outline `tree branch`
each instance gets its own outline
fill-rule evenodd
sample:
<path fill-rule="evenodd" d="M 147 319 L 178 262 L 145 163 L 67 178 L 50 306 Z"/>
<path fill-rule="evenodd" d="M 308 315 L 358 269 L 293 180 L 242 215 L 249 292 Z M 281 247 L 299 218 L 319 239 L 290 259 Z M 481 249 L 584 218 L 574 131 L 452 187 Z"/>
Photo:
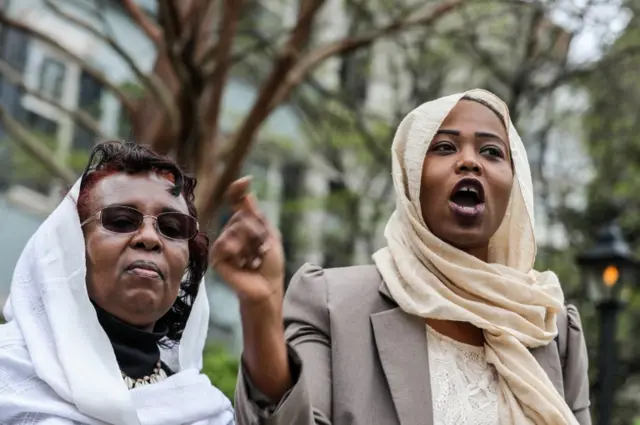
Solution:
<path fill-rule="evenodd" d="M 215 180 L 211 177 L 200 186 L 200 191 L 196 196 L 197 206 L 204 220 L 214 212 L 217 205 L 221 203 L 226 188 L 234 179 L 251 146 L 256 132 L 271 111 L 270 105 L 279 87 L 282 78 L 295 64 L 301 51 L 308 42 L 314 18 L 320 8 L 324 4 L 324 0 L 302 0 L 297 22 L 284 48 L 275 62 L 270 74 L 262 86 L 254 105 L 244 120 L 238 133 L 232 137 L 231 144 L 234 148 L 220 178 Z"/>
<path fill-rule="evenodd" d="M 507 106 L 513 122 L 517 122 L 519 115 L 519 111 L 517 107 L 529 81 L 531 73 L 536 69 L 535 65 L 539 42 L 538 31 L 542 22 L 545 17 L 544 10 L 539 7 L 535 7 L 529 22 L 528 29 L 525 41 L 526 41 L 524 54 L 514 76 L 509 83 L 509 98 L 507 102 Z"/>
<path fill-rule="evenodd" d="M 275 47 L 283 36 L 291 32 L 291 28 L 287 28 L 273 35 L 274 36 L 267 37 L 259 31 L 246 30 L 242 33 L 247 34 L 256 40 L 255 42 L 233 55 L 231 60 L 232 62 L 232 66 L 245 61 L 247 59 L 253 55 L 261 53 L 266 51 L 270 54 L 277 53 Z M 207 61 L 203 61 L 203 69 L 206 74 L 212 72 L 215 56 L 214 58 L 215 50 L 208 52 L 208 56 Z"/>
<path fill-rule="evenodd" d="M 51 174 L 62 179 L 66 185 L 71 185 L 75 182 L 77 177 L 74 172 L 56 159 L 55 153 L 34 136 L 21 124 L 16 120 L 0 105 L 0 122 L 8 134 L 10 139 L 42 164 Z"/>
<path fill-rule="evenodd" d="M 14 69 L 6 62 L 0 59 L 0 74 L 12 85 L 17 87 L 26 93 L 48 104 L 69 116 L 74 120 L 79 122 L 96 134 L 99 137 L 106 139 L 98 123 L 86 112 L 79 110 L 72 110 L 65 107 L 40 93 L 39 91 L 31 88 L 26 85 L 20 73 Z"/>
<path fill-rule="evenodd" d="M 160 29 L 147 15 L 133 0 L 122 0 L 121 2 L 124 8 L 127 12 L 129 16 L 143 32 L 154 44 L 158 50 L 162 47 L 162 33 Z"/>
<path fill-rule="evenodd" d="M 164 49 L 169 53 L 175 56 L 176 52 L 175 48 L 181 32 L 180 26 L 181 28 L 179 12 L 175 6 L 174 2 L 171 0 L 169 1 L 163 1 L 158 3 L 158 7 L 159 21 L 163 31 L 164 37 L 164 45 L 160 51 Z"/>
<path fill-rule="evenodd" d="M 161 50 L 157 51 L 159 56 L 164 51 L 172 67 L 174 74 L 181 82 L 187 92 L 192 86 L 192 82 L 185 66 L 184 62 L 180 56 L 178 41 L 180 38 L 180 31 L 179 12 L 172 1 L 163 1 L 158 3 L 159 11 L 159 18 L 164 34 L 164 44 Z"/>
<path fill-rule="evenodd" d="M 173 131 L 177 131 L 180 125 L 180 115 L 176 109 L 170 92 L 155 74 L 147 75 L 142 71 L 131 55 L 130 55 L 110 36 L 104 34 L 86 22 L 69 14 L 56 5 L 53 0 L 44 0 L 46 5 L 56 14 L 63 19 L 82 29 L 105 43 L 114 50 L 129 67 L 137 78 L 148 91 L 152 93 L 163 106 L 167 113 Z"/>
<path fill-rule="evenodd" d="M 430 25 L 442 17 L 468 2 L 468 0 L 450 0 L 436 6 L 432 12 L 420 18 L 414 19 L 402 19 L 394 21 L 383 27 L 360 36 L 345 38 L 315 49 L 304 57 L 288 72 L 287 76 L 269 106 L 271 110 L 287 98 L 292 89 L 302 82 L 305 76 L 312 71 L 327 58 L 340 54 L 344 54 L 369 45 L 380 38 L 389 36 L 414 27 Z"/>
<path fill-rule="evenodd" d="M 511 80 L 511 77 L 507 71 L 500 65 L 503 61 L 496 61 L 493 56 L 479 45 L 477 34 L 472 31 L 476 28 L 479 18 L 476 14 L 472 14 L 464 11 L 460 14 L 463 21 L 463 27 L 460 36 L 462 38 L 466 41 L 471 49 L 473 54 L 480 60 L 482 66 L 488 70 L 492 74 L 500 81 L 509 84 Z M 457 36 L 452 42 L 456 45 Z"/>
<path fill-rule="evenodd" d="M 556 88 L 562 85 L 567 84 L 578 79 L 587 77 L 600 70 L 617 65 L 620 60 L 628 60 L 630 56 L 632 56 L 640 54 L 640 45 L 633 45 L 627 48 L 626 48 L 592 63 L 586 66 L 567 70 L 556 77 L 554 80 L 537 90 L 537 95 L 542 95 L 547 94 Z"/>
<path fill-rule="evenodd" d="M 38 31 L 30 26 L 15 20 L 0 12 L 0 23 L 5 24 L 13 28 L 24 32 L 36 39 L 52 46 L 59 50 L 63 54 L 82 66 L 85 71 L 107 88 L 114 93 L 125 109 L 132 115 L 135 109 L 134 103 L 123 90 L 110 81 L 102 72 L 88 63 L 82 58 L 76 54 L 70 51 L 58 41 L 47 35 Z"/>
<path fill-rule="evenodd" d="M 307 116 L 309 124 L 319 116 L 325 116 L 337 124 L 336 126 L 348 124 L 353 124 L 372 158 L 377 166 L 376 168 L 388 166 L 389 160 L 389 154 L 388 149 L 381 147 L 376 136 L 367 128 L 366 120 L 370 119 L 382 121 L 386 121 L 384 118 L 365 111 L 361 108 L 353 108 L 345 97 L 338 92 L 333 92 L 320 87 L 316 80 L 310 86 L 314 88 L 317 94 L 325 98 L 323 102 L 312 102 L 302 96 L 295 96 L 293 103 L 297 105 L 301 113 Z M 328 108 L 323 108 L 320 110 L 314 107 L 314 103 L 318 103 L 322 105 L 334 101 L 342 105 L 346 110 L 350 110 L 353 112 L 347 116 L 336 113 Z M 331 140 L 322 139 L 320 143 L 331 143 Z"/>
<path fill-rule="evenodd" d="M 216 151 L 211 144 L 215 139 L 219 131 L 219 122 L 222 98 L 231 63 L 231 53 L 238 22 L 243 5 L 243 0 L 226 0 L 224 4 L 221 24 L 218 36 L 219 43 L 216 52 L 216 65 L 207 87 L 208 92 L 203 101 L 200 126 L 204 131 L 198 149 L 198 159 L 196 167 L 197 172 L 201 172 L 210 167 L 216 161 L 213 157 Z"/>
<path fill-rule="evenodd" d="M 214 20 L 217 9 L 216 1 L 212 0 L 204 1 L 204 10 L 200 11 L 200 16 L 196 17 L 198 20 L 198 24 L 195 29 L 194 39 L 198 41 L 194 54 L 194 62 L 201 67 L 206 68 L 207 58 L 210 60 L 215 57 L 217 45 L 220 40 L 215 40 L 214 33 L 215 29 Z"/>
<path fill-rule="evenodd" d="M 202 185 L 200 192 L 196 197 L 199 202 L 199 210 L 206 219 L 222 201 L 225 190 L 235 177 L 249 150 L 256 132 L 274 108 L 286 99 L 291 90 L 302 82 L 305 76 L 313 70 L 323 61 L 331 56 L 352 51 L 369 45 L 379 38 L 421 25 L 430 25 L 443 16 L 469 1 L 467 0 L 450 0 L 434 7 L 433 11 L 419 18 L 398 20 L 362 36 L 350 37 L 323 46 L 314 50 L 298 61 L 299 52 L 308 41 L 314 17 L 324 2 L 323 0 L 305 0 L 302 5 L 298 21 L 285 47 L 278 57 L 270 74 L 263 85 L 256 101 L 240 127 L 239 131 L 232 140 L 233 151 L 219 179 Z M 283 80 L 282 75 L 287 75 Z"/>
<path fill-rule="evenodd" d="M 188 43 L 193 46 L 190 50 L 190 61 L 200 67 L 201 63 L 200 61 L 202 50 L 208 47 L 213 37 L 214 17 L 213 11 L 215 10 L 216 1 L 201 0 L 199 1 L 195 0 L 191 3 L 182 3 L 181 6 L 185 4 L 190 5 L 182 20 L 178 22 L 180 26 L 179 30 L 180 36 L 177 43 L 179 49 L 181 52 Z M 180 10 L 176 8 L 176 11 Z"/>

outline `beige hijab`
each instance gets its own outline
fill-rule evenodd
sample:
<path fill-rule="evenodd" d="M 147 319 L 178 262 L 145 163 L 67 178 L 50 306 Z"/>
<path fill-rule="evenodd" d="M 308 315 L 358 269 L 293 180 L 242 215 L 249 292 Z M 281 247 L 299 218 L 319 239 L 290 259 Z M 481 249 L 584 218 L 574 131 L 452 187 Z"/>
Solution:
<path fill-rule="evenodd" d="M 500 386 L 500 419 L 502 425 L 513 424 L 559 425 L 578 424 L 570 409 L 528 349 L 549 344 L 557 334 L 556 315 L 563 307 L 563 293 L 556 275 L 550 271 L 539 273 L 533 270 L 536 248 L 533 230 L 533 189 L 528 161 L 524 146 L 509 118 L 507 107 L 499 98 L 486 91 L 477 89 L 427 102 L 410 113 L 399 126 L 392 145 L 392 172 L 397 198 L 396 208 L 385 229 L 387 247 L 375 253 L 373 257 L 395 301 L 407 313 L 421 317 L 469 322 L 484 330 L 486 359 L 498 371 Z M 441 123 L 464 95 L 490 103 L 505 117 L 515 172 L 509 205 L 503 222 L 490 242 L 488 264 L 440 240 L 429 231 L 421 214 L 420 191 L 423 162 L 430 143 Z"/>

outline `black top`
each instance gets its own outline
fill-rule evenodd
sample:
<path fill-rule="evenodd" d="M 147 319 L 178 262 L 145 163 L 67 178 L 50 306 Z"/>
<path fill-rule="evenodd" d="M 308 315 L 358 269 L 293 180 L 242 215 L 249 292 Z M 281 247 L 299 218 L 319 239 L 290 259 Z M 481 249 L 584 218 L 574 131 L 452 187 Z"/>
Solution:
<path fill-rule="evenodd" d="M 138 379 L 152 374 L 160 357 L 158 342 L 167 335 L 168 329 L 164 323 L 159 322 L 152 332 L 145 331 L 125 323 L 104 310 L 92 302 L 96 310 L 99 322 L 106 333 L 113 347 L 116 358 L 120 368 L 127 376 L 133 379 Z M 162 367 L 168 375 L 173 374 L 171 370 L 162 362 Z"/>

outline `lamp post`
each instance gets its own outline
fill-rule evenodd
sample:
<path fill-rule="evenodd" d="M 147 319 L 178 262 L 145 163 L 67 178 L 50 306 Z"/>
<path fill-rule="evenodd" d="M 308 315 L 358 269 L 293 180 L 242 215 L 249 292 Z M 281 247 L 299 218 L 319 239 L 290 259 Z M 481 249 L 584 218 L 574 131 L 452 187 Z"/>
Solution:
<path fill-rule="evenodd" d="M 599 365 L 598 425 L 610 425 L 614 401 L 617 356 L 615 340 L 617 317 L 623 306 L 634 277 L 638 262 L 623 237 L 620 227 L 613 221 L 606 225 L 598 232 L 595 245 L 578 256 L 576 261 L 583 271 L 586 296 L 597 305 L 600 320 Z"/>

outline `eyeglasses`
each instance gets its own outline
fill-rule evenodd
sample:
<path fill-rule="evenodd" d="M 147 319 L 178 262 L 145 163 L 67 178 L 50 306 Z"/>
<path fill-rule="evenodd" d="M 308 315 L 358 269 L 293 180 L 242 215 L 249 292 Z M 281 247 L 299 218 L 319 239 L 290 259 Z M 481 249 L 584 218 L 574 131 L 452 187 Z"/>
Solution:
<path fill-rule="evenodd" d="M 139 230 L 147 217 L 154 219 L 156 229 L 160 234 L 169 239 L 178 240 L 189 240 L 196 236 L 199 230 L 199 226 L 197 221 L 193 216 L 177 212 L 165 212 L 154 216 L 146 215 L 134 208 L 123 206 L 109 206 L 104 208 L 88 219 L 80 225 L 83 226 L 96 218 L 105 230 L 115 233 L 122 234 L 133 233 Z"/>

